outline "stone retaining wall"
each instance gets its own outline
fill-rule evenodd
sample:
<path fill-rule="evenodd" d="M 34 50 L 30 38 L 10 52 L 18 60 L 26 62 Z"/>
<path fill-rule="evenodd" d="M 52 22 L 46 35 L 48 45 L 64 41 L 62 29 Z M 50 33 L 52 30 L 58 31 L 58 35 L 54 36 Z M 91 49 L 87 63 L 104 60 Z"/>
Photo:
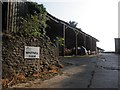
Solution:
<path fill-rule="evenodd" d="M 34 38 L 27 38 L 17 36 L 13 36 L 8 34 L 4 34 L 2 40 L 3 40 L 2 47 L 2 79 L 7 79 L 7 81 L 3 81 L 3 84 L 7 82 L 7 84 L 10 84 L 14 77 L 19 76 L 17 79 L 21 76 L 21 77 L 25 77 L 23 79 L 27 77 L 35 77 L 42 78 L 46 75 L 44 74 L 47 73 L 50 75 L 50 73 L 53 74 L 57 73 L 57 72 L 62 66 L 63 65 L 59 62 L 58 55 L 58 51 L 56 47 L 50 41 L 48 37 Z M 31 46 L 40 47 L 40 58 L 38 59 L 25 59 L 24 56 L 24 50 L 25 46 Z"/>

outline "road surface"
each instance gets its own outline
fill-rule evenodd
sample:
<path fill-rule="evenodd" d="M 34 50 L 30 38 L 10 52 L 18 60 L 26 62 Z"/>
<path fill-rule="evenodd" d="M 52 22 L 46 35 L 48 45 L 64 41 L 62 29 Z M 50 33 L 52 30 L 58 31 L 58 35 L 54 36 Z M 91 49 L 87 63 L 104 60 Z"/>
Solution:
<path fill-rule="evenodd" d="M 63 74 L 55 76 L 55 77 L 48 80 L 46 80 L 42 82 L 38 80 L 33 83 L 28 83 L 25 87 L 24 85 L 14 86 L 12 87 L 18 87 L 35 88 L 118 88 L 118 72 L 120 68 L 118 66 L 118 55 L 110 53 L 104 53 L 97 56 L 85 57 L 67 57 L 63 58 L 62 56 L 61 60 L 62 62 L 69 63 L 69 65 L 64 67 L 62 70 L 63 72 Z"/>

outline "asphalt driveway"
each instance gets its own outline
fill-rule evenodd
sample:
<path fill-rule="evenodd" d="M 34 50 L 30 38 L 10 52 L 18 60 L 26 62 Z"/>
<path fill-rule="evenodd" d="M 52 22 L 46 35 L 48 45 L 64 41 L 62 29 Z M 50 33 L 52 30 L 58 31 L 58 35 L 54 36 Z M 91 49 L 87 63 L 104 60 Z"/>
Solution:
<path fill-rule="evenodd" d="M 109 53 L 106 53 L 95 56 L 86 56 L 80 57 L 82 56 L 72 57 L 61 57 L 61 62 L 66 63 L 66 66 L 62 69 L 63 74 L 58 75 L 48 80 L 46 80 L 42 82 L 38 80 L 36 80 L 36 83 L 31 83 L 30 85 L 28 84 L 26 88 L 118 88 L 118 73 L 119 69 L 118 64 L 118 56 L 120 56 L 115 54 Z M 20 85 L 18 86 L 12 86 L 15 87 L 24 87 L 24 85 Z"/>

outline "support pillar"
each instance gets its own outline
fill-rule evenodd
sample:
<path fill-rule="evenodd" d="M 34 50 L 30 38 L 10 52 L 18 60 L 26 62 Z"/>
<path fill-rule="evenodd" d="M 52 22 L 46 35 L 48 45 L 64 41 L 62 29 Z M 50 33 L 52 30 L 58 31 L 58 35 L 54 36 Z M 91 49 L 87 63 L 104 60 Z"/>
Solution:
<path fill-rule="evenodd" d="M 84 37 L 84 46 L 86 49 L 86 35 L 82 36 Z"/>
<path fill-rule="evenodd" d="M 65 24 L 63 24 L 63 39 L 64 37 L 63 43 L 64 45 L 62 47 L 62 56 L 65 56 Z"/>
<path fill-rule="evenodd" d="M 92 38 L 90 36 L 90 51 L 92 51 Z"/>
<path fill-rule="evenodd" d="M 78 33 L 79 32 L 75 31 L 75 35 L 76 37 L 75 42 L 76 40 L 75 49 L 75 54 L 77 57 L 78 53 L 78 40 L 77 42 L 78 37 Z"/>
<path fill-rule="evenodd" d="M 8 2 L 7 11 L 7 34 L 9 30 L 9 12 L 10 6 L 10 2 Z"/>

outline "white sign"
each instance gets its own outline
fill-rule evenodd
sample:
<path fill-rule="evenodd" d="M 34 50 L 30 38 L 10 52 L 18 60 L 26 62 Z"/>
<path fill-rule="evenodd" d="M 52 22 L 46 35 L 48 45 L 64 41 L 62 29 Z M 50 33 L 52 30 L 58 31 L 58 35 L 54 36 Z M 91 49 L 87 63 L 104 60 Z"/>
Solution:
<path fill-rule="evenodd" d="M 25 47 L 25 51 L 24 55 L 25 53 L 24 58 L 39 58 L 39 47 L 26 46 Z"/>

